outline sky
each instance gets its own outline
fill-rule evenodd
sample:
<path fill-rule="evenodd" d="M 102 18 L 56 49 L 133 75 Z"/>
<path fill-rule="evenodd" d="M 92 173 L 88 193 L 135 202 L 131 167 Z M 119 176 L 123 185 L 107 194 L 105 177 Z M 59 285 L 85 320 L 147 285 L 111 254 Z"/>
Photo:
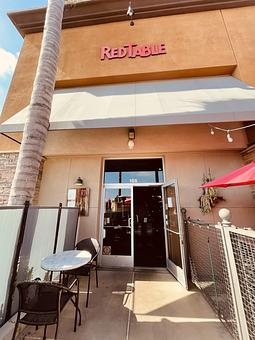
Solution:
<path fill-rule="evenodd" d="M 16 65 L 20 50 L 22 46 L 23 40 L 22 38 L 8 17 L 6 13 L 10 12 L 23 9 L 29 9 L 34 8 L 43 7 L 47 5 L 47 0 L 0 0 L 0 114 L 2 111 L 4 101 L 7 94 L 11 79 Z"/>

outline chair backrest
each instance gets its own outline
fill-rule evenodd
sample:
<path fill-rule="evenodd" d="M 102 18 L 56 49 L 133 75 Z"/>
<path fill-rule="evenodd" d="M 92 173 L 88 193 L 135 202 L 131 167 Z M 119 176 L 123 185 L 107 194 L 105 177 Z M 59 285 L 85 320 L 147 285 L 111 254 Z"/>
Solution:
<path fill-rule="evenodd" d="M 26 313 L 54 313 L 59 311 L 59 307 L 62 288 L 58 285 L 50 282 L 30 281 L 26 281 L 16 284 L 19 292 L 19 311 Z"/>
<path fill-rule="evenodd" d="M 92 238 L 87 238 L 82 240 L 77 243 L 76 248 L 78 250 L 85 250 L 91 253 L 92 257 L 94 260 L 99 253 L 100 249 L 100 245 L 98 241 L 96 239 Z"/>

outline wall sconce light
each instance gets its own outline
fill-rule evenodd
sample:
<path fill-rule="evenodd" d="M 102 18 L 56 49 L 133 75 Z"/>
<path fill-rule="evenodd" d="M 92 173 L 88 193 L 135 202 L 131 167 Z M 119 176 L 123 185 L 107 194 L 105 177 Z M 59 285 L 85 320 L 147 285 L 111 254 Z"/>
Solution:
<path fill-rule="evenodd" d="M 134 14 L 134 8 L 133 10 L 131 1 L 129 1 L 129 5 L 127 11 L 127 16 L 131 17 L 130 18 L 130 26 L 134 26 L 133 16 Z"/>
<path fill-rule="evenodd" d="M 134 139 L 135 141 L 135 130 L 134 128 L 130 128 L 128 131 L 128 147 L 131 151 L 134 148 L 135 144 Z"/>
<path fill-rule="evenodd" d="M 83 184 L 83 179 L 80 177 L 78 177 L 75 182 L 74 185 L 77 186 L 82 186 Z"/>

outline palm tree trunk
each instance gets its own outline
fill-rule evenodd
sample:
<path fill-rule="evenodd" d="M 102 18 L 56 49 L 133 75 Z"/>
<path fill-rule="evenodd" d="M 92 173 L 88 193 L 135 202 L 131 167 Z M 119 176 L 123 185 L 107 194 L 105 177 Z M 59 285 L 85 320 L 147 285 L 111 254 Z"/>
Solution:
<path fill-rule="evenodd" d="M 48 4 L 43 35 L 41 50 L 35 79 L 30 103 L 29 112 L 26 121 L 19 155 L 15 174 L 10 193 L 8 205 L 21 205 L 27 200 L 31 201 L 34 193 L 38 176 L 40 164 L 42 157 L 47 135 L 49 124 L 49 120 L 56 76 L 59 51 L 61 30 L 64 6 L 64 0 L 48 0 Z"/>

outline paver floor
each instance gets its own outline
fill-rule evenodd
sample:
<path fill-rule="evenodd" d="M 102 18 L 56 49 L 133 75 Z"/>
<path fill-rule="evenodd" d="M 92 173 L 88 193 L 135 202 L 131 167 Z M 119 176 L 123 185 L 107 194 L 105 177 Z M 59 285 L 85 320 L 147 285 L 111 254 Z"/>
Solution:
<path fill-rule="evenodd" d="M 61 314 L 61 320 L 59 328 L 58 340 L 153 340 L 232 340 L 231 336 L 227 332 L 199 291 L 187 291 L 167 272 L 153 272 L 109 271 L 99 271 L 99 288 L 95 288 L 94 279 L 91 289 L 89 308 L 85 308 L 86 286 L 86 278 L 82 280 L 80 306 L 83 318 L 82 323 L 75 334 L 73 331 L 74 309 L 70 302 Z M 41 328 L 37 332 L 33 326 L 25 329 L 19 339 L 41 339 L 43 332 Z M 46 339 L 53 339 L 54 326 L 49 326 Z"/>

